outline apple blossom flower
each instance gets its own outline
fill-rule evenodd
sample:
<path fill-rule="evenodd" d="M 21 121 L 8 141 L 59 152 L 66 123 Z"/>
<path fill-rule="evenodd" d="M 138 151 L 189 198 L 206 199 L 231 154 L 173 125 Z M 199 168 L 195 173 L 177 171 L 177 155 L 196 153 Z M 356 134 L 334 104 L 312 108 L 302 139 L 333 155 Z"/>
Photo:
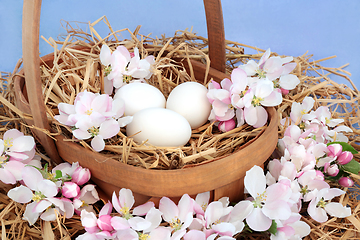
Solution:
<path fill-rule="evenodd" d="M 174 232 L 173 236 L 177 236 L 180 239 L 186 232 L 186 228 L 189 227 L 193 220 L 193 198 L 192 200 L 188 194 L 184 194 L 179 201 L 178 206 L 170 199 L 166 197 L 161 197 L 159 205 L 159 210 L 163 213 L 162 216 L 164 220 L 170 224 L 170 229 Z"/>
<path fill-rule="evenodd" d="M 310 170 L 305 172 L 298 178 L 299 185 L 300 183 L 301 187 L 302 185 L 301 192 L 303 196 L 303 201 L 306 202 L 310 201 L 316 197 L 318 193 L 321 189 L 330 188 L 329 184 L 324 181 L 323 179 L 319 179 L 316 171 L 314 170 Z"/>
<path fill-rule="evenodd" d="M 25 164 L 32 160 L 35 155 L 35 142 L 33 136 L 25 136 L 23 133 L 16 129 L 10 129 L 5 132 L 2 139 L 0 139 L 0 152 L 2 160 L 0 162 L 7 160 L 15 160 L 23 162 Z"/>
<path fill-rule="evenodd" d="M 103 150 L 105 147 L 105 143 L 104 139 L 106 139 L 110 138 L 114 136 L 120 131 L 120 127 L 118 123 L 115 119 L 108 119 L 110 120 L 103 121 L 97 122 L 99 121 L 78 121 L 76 125 L 77 129 L 73 131 L 73 135 L 78 139 L 84 140 L 93 137 L 92 142 L 91 140 L 91 145 L 94 150 L 98 152 Z"/>
<path fill-rule="evenodd" d="M 262 169 L 256 165 L 246 172 L 246 175 L 244 179 L 244 184 L 247 191 L 253 198 L 255 200 L 244 200 L 245 207 L 250 209 L 250 213 L 246 218 L 246 222 L 250 228 L 256 231 L 265 231 L 269 229 L 272 223 L 272 220 L 278 219 L 281 220 L 285 220 L 291 216 L 291 210 L 289 205 L 287 202 L 291 195 L 291 190 L 289 187 L 284 189 L 284 185 L 280 184 L 274 184 L 266 188 L 266 178 Z"/>
<path fill-rule="evenodd" d="M 312 199 L 308 206 L 308 212 L 311 217 L 316 221 L 321 222 L 325 222 L 328 218 L 327 213 L 332 216 L 342 218 L 347 217 L 351 215 L 351 208 L 345 207 L 341 204 L 336 202 L 330 202 L 330 200 L 345 193 L 344 191 L 336 188 L 324 188 L 317 193 L 316 197 Z"/>
<path fill-rule="evenodd" d="M 30 225 L 33 225 L 44 210 L 54 204 L 59 207 L 64 211 L 65 211 L 63 204 L 61 201 L 55 198 L 58 192 L 58 188 L 54 182 L 43 178 L 42 174 L 35 168 L 31 166 L 25 166 L 22 171 L 22 177 L 24 182 L 26 186 L 22 185 L 18 187 L 12 189 L 8 191 L 8 196 L 12 199 L 17 202 L 24 203 L 33 202 L 27 205 L 26 210 L 24 214 L 24 218 L 27 219 Z"/>

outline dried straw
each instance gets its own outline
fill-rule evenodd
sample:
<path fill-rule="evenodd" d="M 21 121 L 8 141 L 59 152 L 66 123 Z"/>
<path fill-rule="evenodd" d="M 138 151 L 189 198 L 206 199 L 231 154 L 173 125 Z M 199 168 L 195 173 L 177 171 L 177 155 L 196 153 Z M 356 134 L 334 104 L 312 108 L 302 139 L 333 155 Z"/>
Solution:
<path fill-rule="evenodd" d="M 199 36 L 191 31 L 177 31 L 171 39 L 164 36 L 152 38 L 139 33 L 139 27 L 133 32 L 127 29 L 113 31 L 107 19 L 104 17 L 90 25 L 91 33 L 89 34 L 65 22 L 67 34 L 62 40 L 44 39 L 54 47 L 55 64 L 41 68 L 44 93 L 50 118 L 58 113 L 56 107 L 59 102 L 73 103 L 76 94 L 86 89 L 93 92 L 101 92 L 102 88 L 103 72 L 98 56 L 101 44 L 107 44 L 112 49 L 121 44 L 130 49 L 137 45 L 143 57 L 153 53 L 156 57 L 155 74 L 148 83 L 155 85 L 167 96 L 172 89 L 181 82 L 194 80 L 192 72 L 187 73 L 182 66 L 174 62 L 171 58 L 195 59 L 209 65 L 207 39 Z M 190 143 L 182 148 L 160 148 L 136 144 L 121 131 L 115 139 L 107 142 L 105 155 L 126 163 L 148 168 L 172 168 L 176 166 L 183 167 L 213 160 L 218 155 L 229 154 L 250 138 L 256 136 L 261 130 L 244 126 L 229 133 L 225 134 L 216 131 L 214 125 L 208 124 L 202 128 L 194 131 Z M 293 59 L 298 64 L 293 73 L 297 75 L 301 82 L 296 88 L 286 95 L 283 102 L 277 109 L 278 118 L 288 117 L 292 102 L 300 102 L 307 96 L 315 98 L 315 107 L 329 106 L 334 118 L 343 118 L 345 125 L 353 129 L 353 133 L 346 133 L 350 143 L 355 149 L 360 150 L 359 142 L 359 91 L 349 77 L 349 73 L 343 68 L 347 65 L 336 68 L 322 67 L 320 63 L 335 56 L 314 61 L 311 54 L 306 53 Z M 2 239 L 72 239 L 84 230 L 78 216 L 70 219 L 59 218 L 56 222 L 46 223 L 39 221 L 31 228 L 27 222 L 21 219 L 25 206 L 12 201 L 5 195 L 10 186 L 0 185 L 0 230 Z M 308 223 L 311 228 L 311 234 L 304 239 L 360 239 L 360 205 L 358 200 L 360 196 L 360 175 L 353 175 L 355 186 L 348 189 L 346 194 L 338 198 L 341 203 L 351 207 L 353 215 L 344 219 L 332 217 L 325 223 L 317 223 L 306 214 L 306 204 L 302 210 L 302 220 Z M 32 133 L 24 123 L 24 119 L 32 117 L 21 112 L 14 104 L 13 78 L 21 65 L 20 60 L 13 73 L 1 73 L 0 100 L 4 105 L 0 110 L 0 121 L 4 123 L 0 129 L 0 137 L 7 129 L 16 128 L 28 135 Z M 227 71 L 228 73 L 240 63 L 244 63 L 250 59 L 260 59 L 264 50 L 231 41 L 226 41 Z M 110 35 L 102 39 L 95 31 L 95 24 L 104 21 L 110 30 Z M 239 235 L 237 239 L 269 239 L 266 234 L 245 231 Z M 337 75 L 349 81 L 349 86 L 336 83 L 331 79 L 331 75 Z M 66 134 L 71 142 L 71 130 L 61 125 L 61 134 Z M 49 160 L 39 145 L 37 151 L 45 160 Z M 245 49 L 256 49 L 258 54 L 245 54 Z M 279 139 L 283 134 L 285 128 L 279 125 Z M 86 142 L 79 141 L 83 146 L 90 148 Z M 334 183 L 329 183 L 333 187 L 340 187 Z M 123 38 L 126 33 L 130 38 Z M 359 162 L 359 155 L 354 157 Z"/>

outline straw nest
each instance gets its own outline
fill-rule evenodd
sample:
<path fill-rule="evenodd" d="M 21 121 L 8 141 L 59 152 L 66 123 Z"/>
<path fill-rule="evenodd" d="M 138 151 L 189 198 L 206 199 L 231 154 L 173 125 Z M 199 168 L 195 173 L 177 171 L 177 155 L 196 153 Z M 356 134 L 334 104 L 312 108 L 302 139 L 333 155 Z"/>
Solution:
<path fill-rule="evenodd" d="M 151 53 L 156 56 L 155 72 L 149 83 L 155 85 L 167 96 L 176 85 L 182 82 L 195 80 L 191 68 L 187 73 L 182 65 L 173 61 L 172 58 L 196 59 L 209 66 L 207 39 L 196 35 L 191 31 L 177 31 L 173 37 L 153 38 L 139 34 L 139 27 L 133 33 L 127 29 L 114 32 L 105 17 L 90 25 L 91 34 L 87 33 L 66 23 L 67 35 L 61 40 L 43 39 L 54 47 L 55 66 L 42 66 L 42 77 L 45 99 L 51 118 L 57 113 L 57 104 L 61 102 L 73 103 L 77 93 L 86 89 L 95 92 L 101 92 L 103 72 L 98 56 L 101 44 L 106 43 L 113 48 L 119 44 L 123 44 L 129 48 L 138 47 L 143 57 Z M 359 152 L 359 102 L 359 91 L 349 78 L 350 74 L 343 69 L 346 65 L 336 68 L 321 67 L 321 62 L 334 57 L 313 61 L 312 55 L 306 54 L 293 58 L 297 65 L 293 73 L 297 75 L 302 82 L 284 98 L 283 102 L 277 109 L 279 119 L 288 116 L 292 102 L 301 102 L 305 96 L 309 96 L 315 98 L 315 108 L 321 106 L 329 106 L 334 118 L 344 118 L 344 124 L 353 129 L 353 133 L 346 133 L 350 143 Z M 224 134 L 218 133 L 213 125 L 209 124 L 193 132 L 191 142 L 179 151 L 164 148 L 144 147 L 133 142 L 122 133 L 107 143 L 106 154 L 126 163 L 149 168 L 160 168 L 183 167 L 187 164 L 194 164 L 211 159 L 217 156 L 230 153 L 248 139 L 257 135 L 261 129 L 253 129 L 247 126 Z M 78 216 L 70 219 L 60 218 L 51 223 L 39 220 L 33 227 L 21 218 L 26 206 L 14 202 L 5 195 L 11 186 L 1 184 L 0 189 L 0 205 L 1 239 L 72 239 L 84 230 Z M 326 223 L 317 223 L 306 214 L 306 206 L 304 206 L 302 219 L 311 226 L 311 234 L 304 239 L 360 239 L 360 205 L 358 201 L 360 193 L 360 175 L 351 175 L 356 183 L 351 189 L 343 189 L 348 192 L 337 200 L 351 207 L 353 215 L 344 219 L 330 218 Z M 17 74 L 21 64 L 20 60 L 12 73 L 1 73 L 0 100 L 4 106 L 0 108 L 1 136 L 7 129 L 16 128 L 27 134 L 31 134 L 31 126 L 26 125 L 24 119 L 31 118 L 14 106 L 13 77 Z M 227 74 L 240 63 L 244 63 L 250 59 L 259 60 L 265 50 L 226 40 L 227 62 Z M 108 25 L 111 33 L 106 39 L 102 39 L 93 27 L 102 20 Z M 247 232 L 240 235 L 237 239 L 268 239 L 264 234 Z M 53 127 L 57 134 L 66 134 L 71 140 L 71 130 L 54 122 Z M 332 81 L 329 74 L 335 74 L 349 80 L 349 86 Z M 37 150 L 45 162 L 50 160 L 39 144 Z M 245 54 L 248 49 L 257 49 L 258 54 Z M 284 127 L 279 125 L 279 138 L 283 137 Z M 125 33 L 130 35 L 130 39 L 118 40 Z M 90 149 L 85 141 L 79 143 Z M 336 183 L 330 183 L 334 187 L 339 187 Z M 82 47 L 73 49 L 75 45 Z M 354 157 L 359 162 L 359 156 Z M 101 201 L 97 207 L 101 208 Z"/>

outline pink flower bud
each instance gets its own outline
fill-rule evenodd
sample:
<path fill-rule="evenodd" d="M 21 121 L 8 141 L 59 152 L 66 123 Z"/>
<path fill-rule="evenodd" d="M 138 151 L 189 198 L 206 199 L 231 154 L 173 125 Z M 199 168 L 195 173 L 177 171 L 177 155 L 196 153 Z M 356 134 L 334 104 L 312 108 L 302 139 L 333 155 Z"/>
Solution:
<path fill-rule="evenodd" d="M 324 167 L 324 171 L 330 176 L 337 176 L 338 172 L 339 174 L 339 169 L 337 164 L 331 165 L 329 164 L 331 163 L 326 162 L 328 163 L 325 163 Z"/>
<path fill-rule="evenodd" d="M 97 221 L 97 224 L 100 229 L 104 231 L 112 231 L 113 229 L 112 224 L 111 226 L 111 221 L 112 217 L 109 215 L 103 215 L 99 216 L 99 217 Z"/>
<path fill-rule="evenodd" d="M 353 159 L 353 155 L 352 153 L 348 151 L 345 151 L 341 153 L 340 156 L 338 156 L 337 160 L 339 164 L 344 165 L 348 163 Z"/>
<path fill-rule="evenodd" d="M 74 182 L 78 184 L 78 185 L 82 185 L 89 181 L 91 176 L 90 170 L 86 168 L 79 166 L 74 172 L 72 176 L 72 182 Z"/>
<path fill-rule="evenodd" d="M 327 155 L 330 157 L 338 157 L 342 152 L 342 146 L 339 144 L 332 144 L 328 146 L 327 147 L 327 148 L 329 151 Z"/>
<path fill-rule="evenodd" d="M 234 129 L 236 124 L 235 125 L 235 120 L 233 119 L 232 119 L 225 121 L 221 121 L 218 126 L 218 129 L 223 132 L 226 132 L 231 130 Z"/>
<path fill-rule="evenodd" d="M 313 179 L 320 180 L 324 181 L 324 175 L 321 171 L 317 170 L 316 171 L 316 177 Z"/>
<path fill-rule="evenodd" d="M 63 185 L 62 189 L 62 193 L 64 197 L 69 198 L 73 198 L 78 196 L 80 192 L 80 188 L 76 183 L 72 182 L 65 182 Z"/>
<path fill-rule="evenodd" d="M 340 181 L 338 181 L 341 186 L 346 187 L 352 187 L 354 184 L 353 180 L 349 179 L 351 178 L 345 177 L 343 177 L 338 180 Z"/>

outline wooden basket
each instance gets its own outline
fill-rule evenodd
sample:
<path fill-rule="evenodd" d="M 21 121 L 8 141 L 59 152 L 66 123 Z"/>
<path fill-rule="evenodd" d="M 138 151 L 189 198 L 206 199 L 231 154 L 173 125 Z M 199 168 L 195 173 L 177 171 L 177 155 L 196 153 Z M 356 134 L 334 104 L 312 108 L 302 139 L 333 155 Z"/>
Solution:
<path fill-rule="evenodd" d="M 150 200 L 157 202 L 163 195 L 176 199 L 186 193 L 193 195 L 207 191 L 211 191 L 212 200 L 216 200 L 227 195 L 231 201 L 239 201 L 243 196 L 243 181 L 246 171 L 255 165 L 261 166 L 273 152 L 278 139 L 277 129 L 278 125 L 278 119 L 274 108 L 268 108 L 270 122 L 268 126 L 256 137 L 241 147 L 231 155 L 220 157 L 214 161 L 194 167 L 172 170 L 149 170 L 125 164 L 115 160 L 107 158 L 103 155 L 84 148 L 76 143 L 65 141 L 63 136 L 56 136 L 54 141 L 41 131 L 34 130 L 35 135 L 53 161 L 59 163 L 63 161 L 71 162 L 78 162 L 82 166 L 90 169 L 92 173 L 92 179 L 107 196 L 122 188 L 128 188 L 133 191 L 137 205 Z M 39 29 L 41 0 L 24 0 L 23 17 L 23 68 L 21 72 L 15 79 L 16 103 L 19 109 L 33 116 L 33 121 L 26 120 L 29 125 L 34 125 L 38 128 L 51 131 L 46 111 L 40 78 L 39 37 Z M 209 56 L 211 60 L 211 68 L 208 76 L 219 82 L 225 77 L 231 77 L 225 74 L 225 43 L 221 4 L 220 0 L 204 0 L 208 28 L 209 48 Z M 196 61 L 192 61 L 192 65 L 196 79 L 204 79 L 206 66 Z M 53 60 L 53 53 L 43 57 L 41 61 L 51 65 Z M 24 74 L 25 78 L 20 76 Z"/>

